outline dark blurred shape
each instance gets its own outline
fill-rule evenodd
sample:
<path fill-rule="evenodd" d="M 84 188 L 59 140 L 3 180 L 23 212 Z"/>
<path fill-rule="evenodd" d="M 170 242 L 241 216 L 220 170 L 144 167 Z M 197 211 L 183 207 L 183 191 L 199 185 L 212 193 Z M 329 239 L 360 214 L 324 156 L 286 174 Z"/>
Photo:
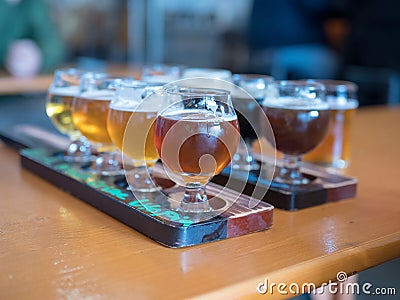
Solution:
<path fill-rule="evenodd" d="M 6 68 L 8 72 L 16 76 L 32 76 L 40 72 L 49 72 L 58 66 L 63 62 L 64 56 L 64 50 L 62 42 L 56 27 L 51 18 L 50 12 L 46 2 L 42 0 L 7 0 L 5 1 L 0 1 L 0 65 Z"/>
<path fill-rule="evenodd" d="M 335 78 L 337 75 L 339 58 L 336 53 L 328 44 L 324 29 L 324 23 L 330 8 L 329 1 L 325 0 L 254 0 L 249 27 L 248 40 L 253 71 L 263 73 L 268 73 L 278 79 L 315 78 Z"/>
<path fill-rule="evenodd" d="M 392 104 L 400 102 L 400 54 L 399 50 L 400 46 L 400 1 L 396 0 L 388 0 L 384 1 L 374 0 L 342 0 L 343 5 L 347 12 L 349 21 L 349 32 L 344 54 L 344 60 L 343 77 L 349 80 L 355 81 L 360 87 L 359 95 L 360 101 L 360 105 L 383 104 Z"/>
<path fill-rule="evenodd" d="M 375 0 L 347 0 L 348 2 L 350 16 L 350 31 L 345 56 L 345 63 L 354 65 L 374 67 L 387 68 L 400 71 L 400 55 L 399 51 L 400 45 L 400 1 L 396 0 L 387 0 L 383 1 Z"/>

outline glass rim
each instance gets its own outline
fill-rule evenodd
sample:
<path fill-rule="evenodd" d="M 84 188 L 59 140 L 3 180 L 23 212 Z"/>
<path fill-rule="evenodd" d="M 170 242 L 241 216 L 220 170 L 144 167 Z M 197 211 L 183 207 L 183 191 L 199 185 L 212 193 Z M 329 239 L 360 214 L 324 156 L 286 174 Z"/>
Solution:
<path fill-rule="evenodd" d="M 358 86 L 356 83 L 349 81 L 344 80 L 326 79 L 308 79 L 304 81 L 312 82 L 316 82 L 321 83 L 325 86 L 326 90 L 326 91 L 330 91 L 347 92 L 345 91 L 352 92 L 357 92 L 358 90 Z"/>
<path fill-rule="evenodd" d="M 143 88 L 150 87 L 150 88 L 159 86 L 161 89 L 165 84 L 166 83 L 156 82 L 148 82 L 144 80 L 137 80 L 135 79 L 131 80 L 127 78 L 123 78 L 123 80 L 122 81 L 118 83 L 117 88 L 119 87 L 128 88 Z"/>
<path fill-rule="evenodd" d="M 103 73 L 99 72 L 100 73 L 93 72 L 89 72 L 83 76 L 80 81 L 80 89 L 81 91 L 87 89 L 85 88 L 96 86 L 96 88 L 100 90 L 107 89 L 111 89 L 116 90 L 117 87 L 119 83 L 125 80 L 133 80 L 133 77 L 125 76 L 111 75 L 107 73 Z"/>
<path fill-rule="evenodd" d="M 236 73 L 232 75 L 233 83 L 234 81 L 234 84 L 236 79 L 241 80 L 241 79 L 246 80 L 244 79 L 255 80 L 265 79 L 268 82 L 274 82 L 275 80 L 273 76 L 261 74 L 249 73 Z"/>
<path fill-rule="evenodd" d="M 165 93 L 173 95 L 177 95 L 200 96 L 226 96 L 230 97 L 231 96 L 231 92 L 227 90 L 222 89 L 210 88 L 188 87 L 176 86 L 172 86 L 174 87 L 165 88 Z"/>
<path fill-rule="evenodd" d="M 294 88 L 298 87 L 307 88 L 312 88 L 319 89 L 321 92 L 326 93 L 326 89 L 325 85 L 319 82 L 311 82 L 307 80 L 276 80 L 270 84 L 277 87 L 278 88 Z"/>

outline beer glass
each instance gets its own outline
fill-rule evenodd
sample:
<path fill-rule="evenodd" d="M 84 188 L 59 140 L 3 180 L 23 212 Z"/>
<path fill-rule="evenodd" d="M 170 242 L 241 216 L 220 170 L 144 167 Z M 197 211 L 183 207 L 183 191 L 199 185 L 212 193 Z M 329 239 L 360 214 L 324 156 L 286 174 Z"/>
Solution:
<path fill-rule="evenodd" d="M 117 86 L 116 97 L 111 101 L 110 110 L 108 114 L 107 125 L 108 132 L 112 141 L 122 152 L 126 158 L 129 158 L 130 162 L 134 167 L 129 173 L 125 172 L 131 191 L 150 192 L 158 190 L 158 186 L 154 182 L 152 178 L 152 169 L 159 157 L 154 145 L 154 123 L 157 113 L 165 104 L 164 99 L 160 93 L 162 85 L 155 83 L 147 83 L 136 81 L 131 82 L 122 82 Z"/>
<path fill-rule="evenodd" d="M 141 81 L 145 82 L 160 83 L 166 84 L 167 83 L 178 80 L 182 77 L 183 66 L 174 65 L 160 64 L 150 64 L 142 66 Z"/>
<path fill-rule="evenodd" d="M 99 153 L 95 161 L 90 167 L 90 171 L 95 174 L 110 176 L 124 173 L 117 158 L 117 152 L 107 131 L 107 119 L 110 103 L 115 94 L 116 84 L 122 80 L 121 78 L 102 77 L 98 78 L 96 74 L 88 73 L 82 77 L 80 87 L 80 92 L 78 96 L 74 98 L 72 108 L 72 116 L 74 124 L 78 129 L 96 148 Z"/>
<path fill-rule="evenodd" d="M 174 103 L 158 114 L 155 124 L 154 144 L 167 172 L 176 183 L 185 187 L 184 193 L 176 196 L 181 197 L 179 211 L 194 213 L 211 212 L 212 208 L 209 204 L 206 192 L 206 185 L 211 178 L 222 171 L 230 162 L 236 150 L 240 137 L 238 120 L 231 101 L 230 93 L 224 90 L 197 88 L 173 87 L 165 90 L 166 97 L 171 99 Z"/>
<path fill-rule="evenodd" d="M 300 81 L 288 81 L 278 81 L 272 84 L 274 91 L 268 94 L 262 104 L 263 110 L 271 125 L 273 134 L 275 139 L 270 134 L 266 134 L 265 138 L 273 145 L 274 141 L 277 150 L 283 153 L 283 165 L 280 169 L 278 174 L 273 181 L 294 185 L 309 183 L 309 179 L 302 175 L 299 168 L 299 164 L 303 155 L 309 152 L 321 143 L 325 136 L 329 127 L 330 113 L 329 106 L 325 98 L 325 88 L 323 84 L 314 82 Z"/>
<path fill-rule="evenodd" d="M 232 91 L 232 101 L 237 113 L 240 126 L 240 132 L 243 139 L 239 144 L 238 150 L 231 161 L 232 168 L 242 170 L 254 170 L 259 169 L 259 164 L 254 160 L 251 149 L 253 141 L 258 138 L 256 132 L 260 132 L 256 130 L 259 125 L 258 118 L 258 111 L 256 106 L 260 105 L 264 99 L 269 84 L 273 82 L 273 78 L 270 76 L 254 74 L 233 74 L 233 83 L 247 92 L 248 95 L 238 92 Z"/>
<path fill-rule="evenodd" d="M 59 69 L 55 70 L 52 82 L 48 90 L 46 102 L 46 113 L 59 132 L 68 136 L 71 141 L 64 155 L 64 160 L 70 162 L 88 162 L 92 157 L 91 146 L 88 140 L 81 134 L 72 121 L 72 102 L 74 97 L 78 95 L 80 80 L 85 71 L 74 68 L 70 68 L 68 69 Z"/>
<path fill-rule="evenodd" d="M 322 143 L 309 153 L 305 155 L 304 160 L 313 163 L 327 167 L 331 167 L 341 169 L 347 167 L 350 161 L 351 139 L 351 125 L 353 117 L 358 106 L 357 94 L 358 86 L 354 83 L 345 81 L 331 80 L 313 80 L 325 84 L 326 90 L 326 98 L 331 110 L 331 123 L 327 134 Z"/>

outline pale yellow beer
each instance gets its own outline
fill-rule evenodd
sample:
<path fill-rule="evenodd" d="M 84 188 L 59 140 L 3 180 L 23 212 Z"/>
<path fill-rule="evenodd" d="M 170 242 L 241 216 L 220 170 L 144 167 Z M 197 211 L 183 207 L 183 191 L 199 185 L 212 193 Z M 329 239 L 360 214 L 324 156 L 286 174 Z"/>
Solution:
<path fill-rule="evenodd" d="M 113 144 L 107 130 L 107 118 L 109 110 L 109 106 L 114 93 L 111 91 L 96 91 L 94 92 L 86 92 L 75 98 L 72 111 L 73 122 L 78 129 L 89 141 L 100 144 L 104 146 Z"/>
<path fill-rule="evenodd" d="M 115 107 L 111 106 L 108 117 L 107 126 L 108 132 L 114 145 L 118 147 L 127 156 L 132 159 L 134 165 L 138 166 L 143 164 L 144 161 L 148 167 L 153 166 L 159 157 L 154 145 L 154 123 L 157 113 L 152 111 L 136 111 L 121 107 Z M 124 134 L 130 137 L 125 144 L 124 142 Z"/>
<path fill-rule="evenodd" d="M 78 87 L 70 86 L 72 87 L 62 87 L 51 89 L 49 90 L 46 103 L 46 113 L 51 120 L 54 126 L 62 133 L 68 136 L 72 139 L 77 139 L 81 135 L 79 131 L 74 124 L 72 120 L 72 103 L 74 98 L 78 92 Z"/>

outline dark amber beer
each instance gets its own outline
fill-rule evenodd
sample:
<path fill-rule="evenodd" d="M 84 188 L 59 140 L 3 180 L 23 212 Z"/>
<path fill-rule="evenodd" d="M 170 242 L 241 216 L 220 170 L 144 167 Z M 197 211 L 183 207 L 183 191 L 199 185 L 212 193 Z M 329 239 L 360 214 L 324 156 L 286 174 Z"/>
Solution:
<path fill-rule="evenodd" d="M 276 149 L 288 155 L 302 155 L 314 149 L 324 138 L 329 125 L 330 113 L 326 106 L 324 108 L 320 107 L 313 107 L 307 108 L 307 105 L 303 106 L 294 105 L 290 103 L 290 98 L 288 100 L 284 107 L 276 107 L 263 105 L 263 110 L 267 117 L 271 125 L 275 138 Z M 273 139 L 268 141 L 273 144 Z M 267 140 L 269 137 L 267 134 Z"/>
<path fill-rule="evenodd" d="M 324 84 L 297 80 L 287 80 L 285 81 L 276 81 L 271 85 L 271 89 L 268 93 L 262 104 L 263 111 L 269 122 L 272 129 L 272 133 L 266 130 L 263 134 L 267 141 L 283 154 L 282 165 L 273 180 L 279 182 L 291 185 L 310 184 L 310 179 L 304 176 L 300 169 L 300 163 L 303 155 L 315 148 L 324 138 L 329 126 L 330 118 L 330 111 L 325 96 L 325 89 Z"/>

